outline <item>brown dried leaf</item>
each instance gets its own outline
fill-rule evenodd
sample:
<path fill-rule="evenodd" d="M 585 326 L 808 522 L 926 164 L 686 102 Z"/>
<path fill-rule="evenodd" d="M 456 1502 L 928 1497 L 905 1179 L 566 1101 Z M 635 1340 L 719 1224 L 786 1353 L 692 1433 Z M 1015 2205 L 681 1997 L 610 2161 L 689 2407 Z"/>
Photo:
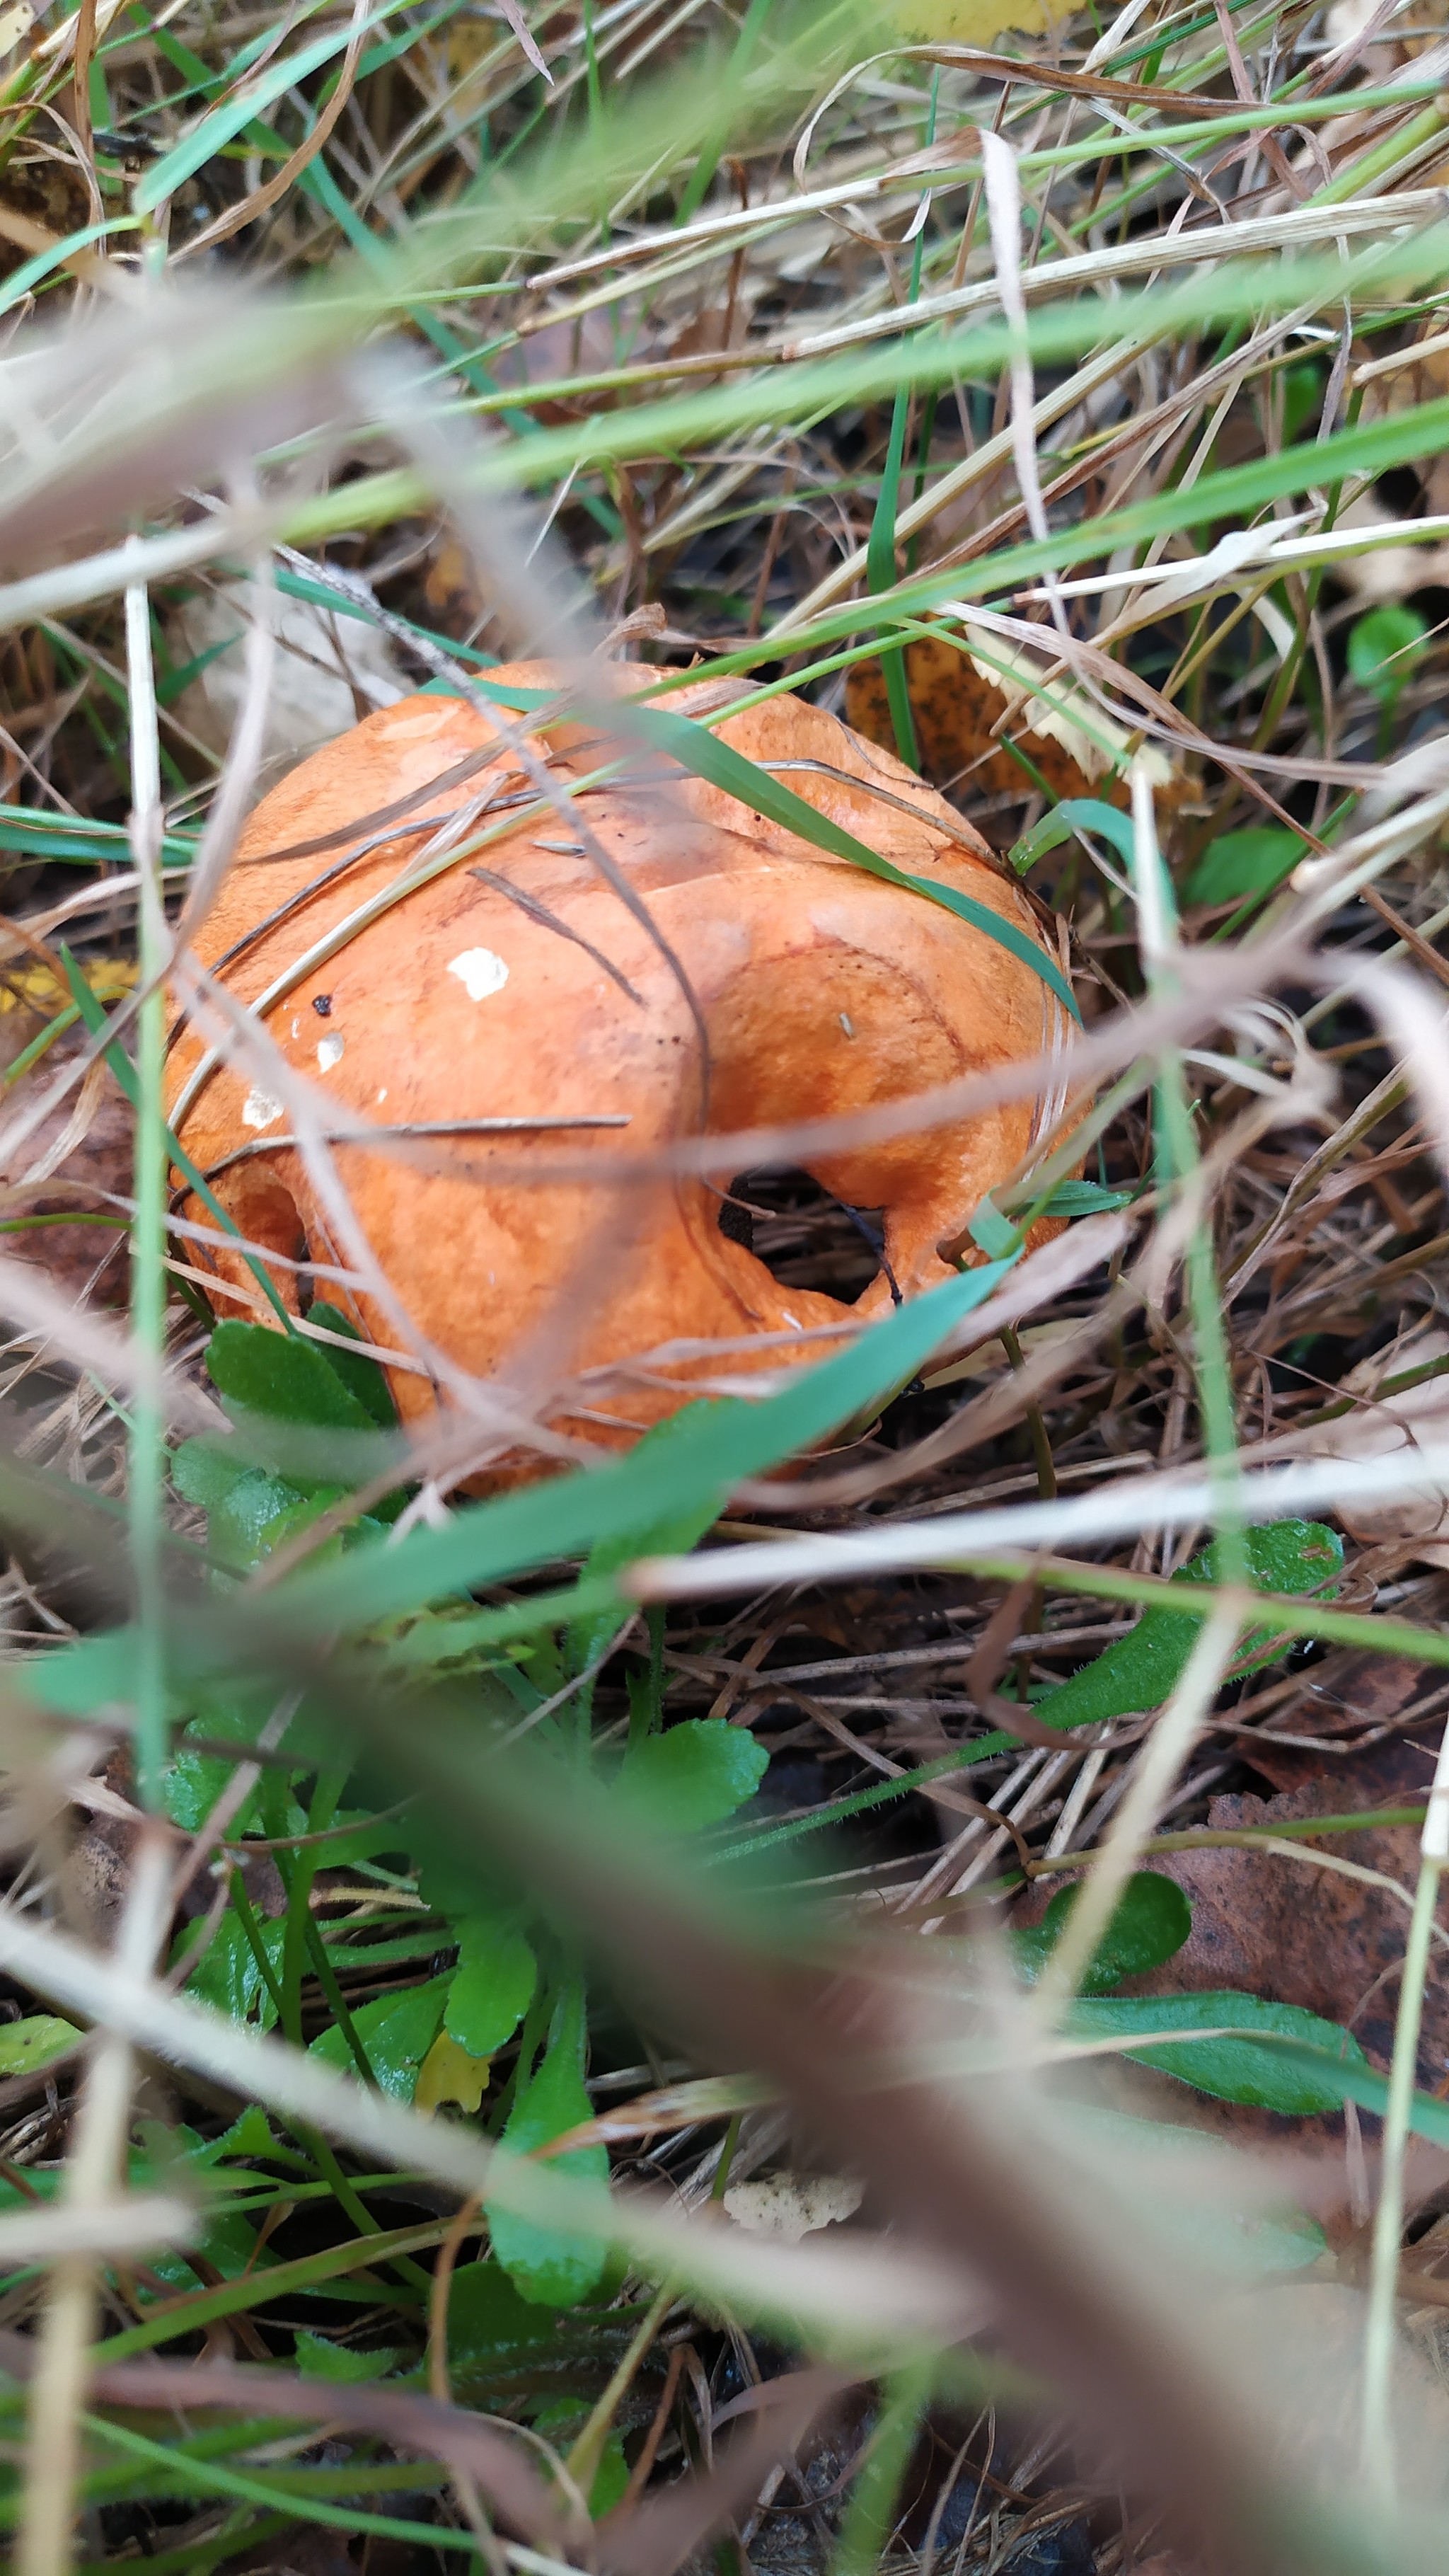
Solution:
<path fill-rule="evenodd" d="M 1341 1811 L 1347 1811 L 1354 1765 L 1373 1748 L 1364 1737 L 1395 1725 L 1424 1693 L 1426 1667 L 1364 1651 L 1333 1655 L 1304 1675 L 1303 1698 L 1268 1720 L 1269 1728 L 1245 1738 L 1242 1757 L 1278 1791 L 1296 1790 L 1325 1776 Z M 1435 1742 L 1442 1719 L 1431 1718 Z M 1421 1724 L 1410 1715 L 1405 1725 Z"/>
<path fill-rule="evenodd" d="M 1132 1992 L 1164 1994 L 1233 1988 L 1302 2007 L 1352 2028 L 1372 2061 L 1386 2069 L 1392 2050 L 1398 1979 L 1409 1919 L 1408 1904 L 1388 1888 L 1273 1851 L 1231 1846 L 1155 1857 L 1150 1866 L 1174 1877 L 1193 1903 L 1193 1927 L 1186 1946 L 1161 1969 L 1130 1983 Z M 1209 1807 L 1208 1830 L 1272 1830 L 1276 1824 L 1418 1801 L 1427 1793 L 1433 1770 L 1433 1748 L 1401 1741 L 1383 1746 L 1298 1788 L 1265 1800 L 1250 1795 L 1218 1797 Z M 1382 1876 L 1411 1896 L 1418 1871 L 1419 1827 L 1398 1826 L 1304 1841 L 1297 1848 L 1321 1851 Z M 1449 1951 L 1436 1943 L 1426 1992 L 1419 2081 L 1435 2090 L 1449 2071 Z M 1441 1921 L 1449 1931 L 1449 1906 L 1441 1906 Z"/>
<path fill-rule="evenodd" d="M 85 1132 L 46 1182 L 26 1191 L 3 1211 L 7 1219 L 103 1207 L 103 1194 L 128 1197 L 132 1176 L 134 1114 L 108 1069 L 99 1074 L 93 1110 Z M 73 1224 L 23 1227 L 2 1237 L 5 1256 L 41 1269 L 67 1297 L 112 1305 L 124 1304 L 129 1291 L 124 1232 L 86 1221 Z M 13 1182 L 58 1142 L 76 1104 L 74 1093 L 20 1145 L 11 1171 L 0 1164 L 0 1183 Z M 44 1018 L 24 1001 L 0 1017 L 0 1063 L 9 1062 L 40 1033 Z M 79 1028 L 56 1041 L 28 1080 L 33 1082 L 54 1075 L 89 1042 Z"/>
<path fill-rule="evenodd" d="M 923 776 L 939 786 L 1015 795 L 1031 792 L 1030 774 L 1001 738 L 1009 735 L 1056 797 L 1094 796 L 1124 808 L 1129 800 L 1125 772 L 1129 736 L 1061 674 L 1047 679 L 1049 668 L 994 634 L 989 637 L 965 627 L 966 650 L 934 637 L 919 637 L 903 650 Z M 858 733 L 892 751 L 896 744 L 882 665 L 875 661 L 852 665 L 846 679 L 845 714 Z M 1149 752 L 1159 796 L 1170 804 L 1186 790 L 1161 754 Z"/>
<path fill-rule="evenodd" d="M 1310 1429 L 1302 1437 L 1302 1454 L 1358 1461 L 1383 1456 L 1428 1440 L 1442 1440 L 1449 1431 L 1449 1373 L 1436 1376 L 1387 1396 L 1379 1393 L 1385 1381 L 1449 1356 L 1449 1334 L 1434 1328 L 1416 1333 L 1355 1366 L 1342 1381 L 1342 1394 L 1356 1399 L 1356 1410 Z M 1424 1485 L 1383 1500 L 1348 1498 L 1336 1511 L 1344 1530 L 1363 1544 L 1400 1544 L 1407 1559 L 1449 1568 L 1449 1500 L 1439 1483 L 1426 1479 Z"/>

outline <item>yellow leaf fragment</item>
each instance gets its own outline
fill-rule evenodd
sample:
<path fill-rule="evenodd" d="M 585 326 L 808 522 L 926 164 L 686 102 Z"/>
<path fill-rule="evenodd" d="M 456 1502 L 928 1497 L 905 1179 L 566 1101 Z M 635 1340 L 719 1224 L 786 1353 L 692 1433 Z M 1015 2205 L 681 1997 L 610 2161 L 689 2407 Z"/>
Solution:
<path fill-rule="evenodd" d="M 50 1019 L 71 1003 L 70 987 L 45 964 L 33 964 L 9 972 L 0 988 L 0 1013 L 24 1009 Z M 137 969 L 134 961 L 118 958 L 88 961 L 84 969 L 85 980 L 98 1000 L 109 1003 L 121 999 L 136 985 Z"/>
<path fill-rule="evenodd" d="M 978 48 L 990 45 L 997 35 L 1009 29 L 1038 33 L 1064 12 L 1047 0 L 889 0 L 886 16 L 904 44 L 958 43 Z"/>
<path fill-rule="evenodd" d="M 413 2107 L 428 2118 L 444 2103 L 455 2103 L 466 2113 L 478 2112 L 490 2078 L 491 2059 L 472 2056 L 444 2032 L 438 2035 L 420 2066 Z"/>

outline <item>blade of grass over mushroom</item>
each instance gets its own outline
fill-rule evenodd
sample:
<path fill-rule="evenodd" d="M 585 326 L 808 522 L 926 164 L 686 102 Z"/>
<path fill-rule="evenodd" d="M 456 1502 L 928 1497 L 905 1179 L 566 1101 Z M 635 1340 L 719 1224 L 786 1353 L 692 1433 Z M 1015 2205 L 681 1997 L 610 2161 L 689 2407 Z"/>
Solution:
<path fill-rule="evenodd" d="M 463 1511 L 445 1529 L 412 1531 L 394 1545 L 363 1547 L 342 1564 L 297 1574 L 275 1595 L 279 1611 L 325 1629 L 369 1625 L 460 1587 L 498 1581 L 530 1564 L 548 1562 L 634 1530 L 642 1534 L 714 1497 L 721 1508 L 732 1486 L 824 1438 L 853 1417 L 873 1409 L 908 1380 L 955 1324 L 985 1299 L 1015 1262 L 1013 1255 L 946 1282 L 867 1328 L 853 1348 L 801 1372 L 782 1391 L 757 1403 L 739 1398 L 695 1410 L 677 1423 L 668 1447 Z"/>
<path fill-rule="evenodd" d="M 592 710 L 597 720 L 658 750 L 688 772 L 723 790 L 745 807 L 776 822 L 808 842 L 856 865 L 883 881 L 914 892 L 939 905 L 1008 950 L 1040 977 L 1079 1023 L 1080 1012 L 1067 980 L 1039 942 L 989 907 L 951 886 L 899 869 L 772 775 L 769 770 L 718 739 L 707 720 L 699 722 L 650 705 L 627 704 Z M 546 692 L 523 692 L 491 682 L 486 672 L 478 675 L 477 687 L 514 705 L 548 703 Z"/>
<path fill-rule="evenodd" d="M 758 1402 L 736 1399 L 691 1407 L 627 1460 L 464 1510 L 440 1530 L 413 1530 L 398 1542 L 364 1542 L 344 1563 L 300 1570 L 271 1595 L 277 1626 L 301 1637 L 336 1628 L 368 1627 L 467 1586 L 484 1584 L 576 1552 L 608 1549 L 607 1572 L 585 1576 L 577 1591 L 546 1595 L 469 1621 L 469 1640 L 480 1646 L 605 1613 L 621 1598 L 614 1569 L 676 1522 L 714 1515 L 735 1483 L 759 1474 L 884 1400 L 916 1372 L 939 1341 L 988 1296 L 1020 1256 L 1012 1255 L 948 1281 L 868 1328 L 855 1347 L 798 1374 L 780 1393 Z M 124 1632 L 52 1654 L 26 1667 L 35 1692 L 47 1706 L 73 1705 L 72 1686 L 123 1695 L 131 1648 Z M 237 1645 L 197 1630 L 177 1641 L 190 1671 L 225 1668 Z"/>

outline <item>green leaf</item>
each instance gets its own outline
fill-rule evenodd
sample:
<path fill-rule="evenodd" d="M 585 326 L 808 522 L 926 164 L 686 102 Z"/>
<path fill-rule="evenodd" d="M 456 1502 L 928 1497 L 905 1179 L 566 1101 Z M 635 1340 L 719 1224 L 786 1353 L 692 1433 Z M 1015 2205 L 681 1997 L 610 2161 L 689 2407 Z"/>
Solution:
<path fill-rule="evenodd" d="M 1129 1975 L 1140 1974 L 1164 1963 L 1184 1945 L 1191 1930 L 1191 1906 L 1179 1884 L 1157 1871 L 1136 1872 L 1128 1881 L 1081 1986 L 1085 1994 L 1105 1993 Z M 1075 1882 L 1057 1890 L 1039 1924 L 1013 1932 L 1010 1943 L 1020 1971 L 1027 1983 L 1034 1983 L 1062 1935 L 1082 1888 Z"/>
<path fill-rule="evenodd" d="M 374 1432 L 376 1419 L 323 1354 L 322 1346 L 260 1326 L 227 1319 L 216 1327 L 206 1348 L 206 1369 L 224 1399 L 251 1415 L 312 1427 Z"/>
<path fill-rule="evenodd" d="M 384 1430 L 397 1430 L 399 1417 L 381 1364 L 361 1352 L 351 1353 L 327 1344 L 313 1342 L 308 1346 L 323 1359 L 362 1406 L 374 1425 Z M 356 1323 L 340 1310 L 322 1302 L 314 1302 L 308 1312 L 307 1323 L 358 1342 L 363 1338 Z"/>
<path fill-rule="evenodd" d="M 1169 1609 L 1148 1609 L 1131 1632 L 1036 1703 L 1036 1713 L 1050 1725 L 1067 1727 L 1156 1710 L 1166 1701 L 1189 1663 L 1199 1624 L 1177 1618 Z M 1269 1591 L 1303 1595 L 1332 1578 L 1342 1563 L 1342 1540 L 1325 1525 L 1288 1520 L 1246 1532 L 1250 1568 L 1257 1583 Z M 1218 1579 L 1220 1543 L 1216 1542 L 1171 1579 L 1175 1582 L 1211 1582 Z M 1240 1662 L 1270 1643 L 1270 1631 L 1260 1631 L 1240 1642 Z"/>
<path fill-rule="evenodd" d="M 1219 2037 L 1128 2046 L 1123 2053 L 1215 2097 L 1292 2116 L 1308 2116 L 1340 2109 L 1344 2089 L 1333 2074 L 1299 2055 L 1254 2043 L 1254 2034 L 1295 2040 L 1348 2067 L 1367 2064 L 1353 2035 L 1301 2008 L 1230 1990 L 1159 1997 L 1114 1997 L 1080 2002 L 1071 2013 L 1070 2029 L 1083 2036 L 1126 2036 L 1231 2029 L 1244 2037 Z"/>
<path fill-rule="evenodd" d="M 1078 1024 L 1081 1016 L 1068 982 L 1040 944 L 1019 927 L 951 885 L 916 876 L 896 867 L 701 723 L 661 708 L 626 702 L 608 707 L 606 721 L 615 732 L 633 735 L 759 815 L 813 844 L 862 868 L 879 879 L 932 900 L 1018 958 L 1046 983 Z M 487 673 L 477 675 L 476 686 L 506 704 L 546 703 L 546 693 L 503 688 Z"/>
<path fill-rule="evenodd" d="M 248 2162 L 276 2160 L 280 2153 L 266 2114 L 259 2103 L 250 2103 L 221 2137 L 207 2142 L 193 2152 L 193 2160 L 210 2164 L 226 2157 L 245 2158 Z"/>
<path fill-rule="evenodd" d="M 621 2434 L 612 2428 L 603 2444 L 587 2498 L 591 2518 L 596 2521 L 620 2501 L 628 2485 L 630 2472 Z M 583 2427 L 589 2415 L 587 2405 L 574 2398 L 565 2397 L 551 2400 L 533 2414 L 534 2427 L 561 2455 Z"/>
<path fill-rule="evenodd" d="M 62 2019 L 51 2015 L 36 2015 L 0 2025 L 0 2079 L 27 2074 L 53 2060 L 82 2036 L 77 2027 Z"/>
<path fill-rule="evenodd" d="M 187 1832 L 196 1832 L 233 1776 L 234 1763 L 223 1755 L 195 1750 L 191 1740 L 194 1735 L 236 1745 L 235 1761 L 245 1760 L 275 1705 L 275 1689 L 269 1680 L 200 1684 L 191 1691 L 189 1720 L 162 1772 L 163 1805 L 170 1820 Z M 233 1820 L 232 1833 L 238 1835 L 252 1829 L 261 1795 L 259 1788 Z M 300 1717 L 292 1720 L 292 1741 L 300 1746 L 304 1731 Z"/>
<path fill-rule="evenodd" d="M 226 2280 L 235 2280 L 255 2269 L 273 2267 L 279 2258 L 266 2246 L 258 2253 L 256 2225 L 242 2212 L 223 2208 L 208 2216 L 196 2250 L 213 2272 Z M 184 2254 L 164 2249 L 148 2257 L 149 2266 L 165 2283 L 178 2290 L 192 2290 L 202 2285 L 204 2277 Z"/>
<path fill-rule="evenodd" d="M 432 1912 L 460 1925 L 472 1916 L 504 1917 L 511 1912 L 511 1901 L 505 1881 L 482 1853 L 463 1864 L 445 1838 L 435 1843 L 434 1830 L 426 1816 L 420 1816 L 414 1829 L 413 1849 L 419 1861 L 418 1892 Z"/>
<path fill-rule="evenodd" d="M 780 1393 L 759 1401 L 739 1399 L 687 1407 L 675 1417 L 673 1441 L 650 1450 L 642 1442 L 629 1458 L 466 1509 L 441 1530 L 415 1530 L 399 1543 L 360 1548 L 342 1565 L 298 1572 L 275 1596 L 322 1629 L 372 1625 L 464 1587 L 497 1581 L 529 1564 L 569 1555 L 619 1535 L 639 1543 L 639 1535 L 711 1504 L 717 1513 L 733 1486 L 810 1447 L 905 1384 L 948 1333 L 990 1295 L 1012 1264 L 1004 1261 L 981 1265 L 922 1294 L 868 1328 L 850 1349 L 797 1373 Z"/>
<path fill-rule="evenodd" d="M 443 2021 L 444 2032 L 473 2057 L 489 2058 L 512 2036 L 532 2000 L 537 1980 L 537 1965 L 533 1951 L 516 1924 L 498 1915 L 476 1914 L 458 1923 L 459 1959 L 450 1983 Z"/>
<path fill-rule="evenodd" d="M 448 2300 L 448 2349 L 450 2363 L 483 2363 L 525 2348 L 549 2344 L 553 2336 L 552 2318 L 540 2312 L 539 2305 L 522 2297 L 498 2261 L 459 2266 L 454 2273 Z"/>
<path fill-rule="evenodd" d="M 234 1766 L 226 1761 L 188 1749 L 184 1744 L 166 1762 L 161 1775 L 162 1807 L 169 1822 L 190 1834 L 198 1830 L 231 1780 Z M 255 1791 L 228 1828 L 233 1835 L 241 1835 L 255 1827 L 258 1809 L 258 1795 Z"/>
<path fill-rule="evenodd" d="M 237 1573 L 251 1570 L 269 1550 L 269 1533 L 274 1533 L 277 1522 L 308 1499 L 297 1486 L 262 1469 L 252 1469 L 237 1479 L 209 1512 L 208 1547 L 219 1564 Z"/>
<path fill-rule="evenodd" d="M 1359 2053 L 1346 2060 L 1338 2048 L 1328 2049 L 1294 2036 L 1268 2035 L 1263 2040 L 1264 2051 L 1270 2048 L 1287 2063 L 1315 2077 L 1332 2094 L 1335 2107 L 1348 2099 L 1382 2117 L 1388 2108 L 1387 2080 L 1373 2071 Z M 1442 2148 L 1449 2148 L 1449 2104 L 1432 2095 L 1414 2092 L 1409 2108 L 1410 2130 Z"/>
<path fill-rule="evenodd" d="M 256 1562 L 272 1554 L 321 1518 L 334 1505 L 345 1500 L 349 1490 L 345 1485 L 321 1485 L 294 1499 L 263 1524 L 256 1534 Z M 313 1562 L 324 1562 L 337 1558 L 386 1526 L 371 1514 L 358 1514 L 312 1549 Z"/>
<path fill-rule="evenodd" d="M 1168 2246 L 1206 2263 L 1214 2272 L 1255 2276 L 1301 2270 L 1327 2251 L 1325 2233 L 1315 2220 L 1290 2205 L 1264 2210 L 1251 2186 L 1241 2202 L 1232 2198 L 1232 2161 L 1222 2156 L 1221 2189 L 1201 2189 L 1205 2142 L 1201 2128 L 1130 2115 L 1091 2101 L 1072 2099 L 1069 2110 L 1071 2146 L 1100 2162 L 1103 2171 L 1132 2172 L 1132 2211 L 1142 2230 L 1159 2229 Z"/>
<path fill-rule="evenodd" d="M 1183 888 L 1183 901 L 1190 905 L 1212 905 L 1271 893 L 1307 853 L 1307 845 L 1297 834 L 1278 827 L 1254 827 L 1220 836 L 1207 846 Z"/>
<path fill-rule="evenodd" d="M 356 2385 L 383 2378 L 396 2366 L 401 2357 L 397 2350 L 388 2348 L 360 2351 L 338 2344 L 305 2329 L 297 2329 L 294 2336 L 296 2361 L 301 2376 L 342 2385 Z"/>
<path fill-rule="evenodd" d="M 647 1736 L 628 1750 L 618 1773 L 618 1790 L 648 1825 L 661 1832 L 685 1834 L 729 1817 L 755 1794 L 768 1766 L 769 1754 L 748 1730 L 722 1719 L 685 1720 L 658 1734 Z"/>
<path fill-rule="evenodd" d="M 568 2307 L 587 2295 L 602 2279 L 610 2253 L 607 2241 L 545 2227 L 494 2204 L 485 2204 L 495 2256 L 525 2299 L 553 2307 Z M 573 1981 L 557 2009 L 545 2055 L 508 2119 L 500 2149 L 518 2155 L 527 2154 L 594 2116 L 583 2080 L 584 1999 L 581 1981 Z M 608 2179 L 608 2150 L 603 2145 L 575 2149 L 551 2161 L 557 2171 L 603 2185 Z"/>
<path fill-rule="evenodd" d="M 451 1980 L 445 1977 L 356 2008 L 351 2015 L 353 2025 L 380 2087 L 406 2102 L 412 2101 L 420 2065 L 439 2030 Z M 342 2029 L 334 2024 L 312 2043 L 310 2053 L 343 2071 L 353 2071 L 353 2059 Z"/>
<path fill-rule="evenodd" d="M 1418 666 L 1429 630 L 1426 621 L 1405 603 L 1383 602 L 1356 620 L 1350 630 L 1347 649 L 1348 672 L 1355 682 L 1366 689 L 1385 707 L 1391 707 Z"/>
<path fill-rule="evenodd" d="M 617 2429 L 611 2429 L 604 2442 L 587 2499 L 591 2519 L 598 2521 L 621 2501 L 629 2485 L 630 2467 L 624 2448 L 622 2436 Z"/>
<path fill-rule="evenodd" d="M 1326 379 L 1322 363 L 1311 359 L 1286 368 L 1280 377 L 1283 407 L 1282 437 L 1285 445 L 1297 444 L 1302 433 L 1321 412 Z"/>
<path fill-rule="evenodd" d="M 203 1435 L 184 1440 L 171 1455 L 171 1475 L 174 1486 L 184 1500 L 209 1513 L 221 1508 L 239 1481 L 256 1471 L 255 1462 L 237 1453 L 241 1445 Z"/>
<path fill-rule="evenodd" d="M 241 1921 L 234 1913 L 227 1913 L 185 1985 L 189 1997 L 209 2005 L 237 2024 L 252 2020 L 255 2006 L 255 2026 L 266 2031 L 276 2023 L 277 2010 Z M 286 1926 L 283 1920 L 266 1920 L 259 1925 L 262 1946 L 280 1985 Z M 179 1966 L 194 1948 L 204 1928 L 200 1919 L 185 1927 L 175 1946 L 172 1963 Z"/>
<path fill-rule="evenodd" d="M 1079 1179 L 1057 1183 L 1041 1213 L 1052 1218 L 1076 1219 L 1091 1214 L 1112 1212 L 1132 1204 L 1138 1192 L 1130 1188 L 1118 1189 Z"/>

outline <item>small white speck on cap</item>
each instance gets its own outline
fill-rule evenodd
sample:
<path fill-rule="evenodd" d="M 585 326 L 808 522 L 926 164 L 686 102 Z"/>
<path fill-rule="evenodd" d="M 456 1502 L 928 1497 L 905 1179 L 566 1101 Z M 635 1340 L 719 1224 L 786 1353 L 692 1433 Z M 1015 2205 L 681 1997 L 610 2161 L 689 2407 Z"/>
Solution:
<path fill-rule="evenodd" d="M 501 990 L 509 978 L 509 967 L 503 958 L 485 946 L 464 951 L 450 961 L 446 970 L 461 981 L 471 1001 L 479 1001 Z"/>
<path fill-rule="evenodd" d="M 318 1042 L 316 1053 L 319 1069 L 325 1073 L 342 1060 L 345 1049 L 345 1040 L 339 1035 L 328 1035 Z"/>
<path fill-rule="evenodd" d="M 300 1023 L 298 1017 L 293 1017 L 291 1024 L 291 1036 L 294 1041 L 298 1040 L 300 1032 Z"/>
<path fill-rule="evenodd" d="M 387 1087 L 380 1088 L 376 1096 L 379 1104 L 385 1101 L 388 1096 Z"/>
<path fill-rule="evenodd" d="M 788 1310 L 782 1310 L 785 1323 L 794 1329 L 801 1329 L 798 1323 L 798 1319 Z"/>
<path fill-rule="evenodd" d="M 242 1110 L 242 1122 L 253 1129 L 262 1130 L 277 1122 L 283 1115 L 283 1104 L 255 1086 L 247 1094 Z"/>
<path fill-rule="evenodd" d="M 854 1038 L 855 1033 L 852 1021 L 847 1013 L 841 1011 L 839 1015 L 839 1023 L 847 1038 Z"/>

